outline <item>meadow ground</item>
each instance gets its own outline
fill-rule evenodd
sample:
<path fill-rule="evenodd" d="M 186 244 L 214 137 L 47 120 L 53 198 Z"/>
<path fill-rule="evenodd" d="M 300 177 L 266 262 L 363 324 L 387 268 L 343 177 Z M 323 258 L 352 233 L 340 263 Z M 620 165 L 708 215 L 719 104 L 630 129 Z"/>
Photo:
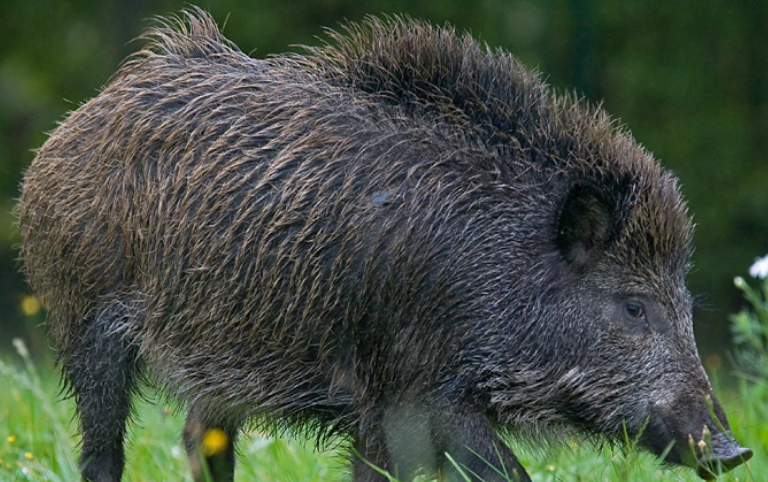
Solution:
<path fill-rule="evenodd" d="M 0 361 L 0 482 L 21 481 L 68 482 L 78 480 L 76 425 L 72 400 L 62 400 L 55 370 L 49 365 L 36 366 L 24 351 L 23 344 L 16 344 L 22 355 Z M 568 440 L 547 449 L 533 449 L 524 446 L 516 449 L 534 482 L 683 482 L 700 480 L 691 470 L 660 465 L 653 457 L 639 450 L 620 450 L 576 440 Z M 350 480 L 345 451 L 337 447 L 316 451 L 313 443 L 289 437 L 277 438 L 250 431 L 240 441 L 236 482 L 256 481 L 267 482 L 341 482 Z M 191 480 L 180 438 L 184 417 L 168 406 L 141 400 L 138 404 L 138 420 L 130 431 L 125 479 L 135 482 L 186 481 Z M 768 384 L 742 382 L 727 390 L 717 390 L 729 416 L 733 430 L 744 446 L 752 448 L 755 454 L 751 462 L 717 479 L 726 482 L 761 482 L 768 473 Z"/>

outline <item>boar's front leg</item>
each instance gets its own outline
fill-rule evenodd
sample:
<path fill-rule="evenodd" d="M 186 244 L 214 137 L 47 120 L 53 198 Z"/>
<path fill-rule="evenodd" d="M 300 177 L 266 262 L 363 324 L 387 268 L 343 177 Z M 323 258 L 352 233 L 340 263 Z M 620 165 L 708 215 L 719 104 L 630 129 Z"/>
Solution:
<path fill-rule="evenodd" d="M 459 470 L 473 482 L 530 482 L 531 479 L 512 451 L 500 438 L 485 416 L 471 411 L 467 411 L 437 421 L 435 434 L 439 439 L 438 444 L 453 460 L 443 459 L 440 465 L 440 470 L 450 482 L 468 480 L 459 474 Z"/>
<path fill-rule="evenodd" d="M 389 407 L 385 412 L 381 424 L 370 424 L 380 427 L 382 432 L 371 436 L 358 438 L 357 450 L 364 460 L 355 460 L 353 481 L 358 482 L 381 482 L 390 480 L 379 471 L 384 470 L 401 482 L 409 482 L 420 473 L 429 475 L 438 472 L 441 480 L 452 482 L 530 482 L 530 478 L 511 450 L 505 445 L 484 415 L 470 409 L 459 409 L 441 404 L 431 404 L 402 402 Z M 447 459 L 446 452 L 453 460 Z"/>
<path fill-rule="evenodd" d="M 383 472 L 388 471 L 394 475 L 395 471 L 390 468 L 389 457 L 386 451 L 380 444 L 370 442 L 367 437 L 359 437 L 356 444 L 355 443 L 352 467 L 353 474 L 352 478 L 353 482 L 386 482 L 390 480 Z"/>
<path fill-rule="evenodd" d="M 360 424 L 368 429 L 356 437 L 356 455 L 353 467 L 353 482 L 386 482 L 392 479 L 384 473 L 402 482 L 409 482 L 420 473 L 431 475 L 437 471 L 438 452 L 433 441 L 432 414 L 436 412 L 423 403 L 407 401 L 393 404 L 380 413 L 374 408 L 367 411 L 376 415 Z"/>

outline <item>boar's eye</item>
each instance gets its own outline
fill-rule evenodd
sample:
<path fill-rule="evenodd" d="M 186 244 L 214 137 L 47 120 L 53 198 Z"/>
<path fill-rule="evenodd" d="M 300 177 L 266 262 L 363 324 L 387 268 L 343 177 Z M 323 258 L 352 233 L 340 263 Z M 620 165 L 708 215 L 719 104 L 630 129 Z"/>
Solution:
<path fill-rule="evenodd" d="M 644 306 L 641 302 L 634 301 L 625 302 L 624 309 L 625 316 L 629 319 L 633 321 L 638 321 L 647 322 L 646 311 Z"/>

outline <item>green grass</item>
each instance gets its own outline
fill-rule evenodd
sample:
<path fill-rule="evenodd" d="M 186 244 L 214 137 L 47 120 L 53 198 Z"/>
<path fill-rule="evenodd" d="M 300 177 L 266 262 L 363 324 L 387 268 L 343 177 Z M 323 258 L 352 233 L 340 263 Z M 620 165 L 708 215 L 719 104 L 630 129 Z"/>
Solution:
<path fill-rule="evenodd" d="M 72 400 L 61 400 L 55 373 L 51 366 L 36 367 L 27 356 L 0 363 L 0 481 L 79 481 L 76 465 L 77 451 Z M 517 453 L 535 482 L 663 482 L 700 481 L 693 471 L 681 468 L 663 467 L 651 456 L 641 451 L 613 450 L 571 440 L 558 449 L 528 450 L 519 446 Z M 311 442 L 270 438 L 257 433 L 247 433 L 240 442 L 236 481 L 295 482 L 350 481 L 345 452 L 338 450 L 316 452 Z M 138 406 L 139 422 L 130 431 L 125 481 L 189 481 L 190 477 L 180 440 L 183 418 L 166 407 L 142 401 Z M 742 443 L 755 451 L 754 460 L 717 480 L 735 482 L 760 482 L 768 471 L 768 385 L 743 383 L 732 392 L 720 393 L 733 428 Z"/>

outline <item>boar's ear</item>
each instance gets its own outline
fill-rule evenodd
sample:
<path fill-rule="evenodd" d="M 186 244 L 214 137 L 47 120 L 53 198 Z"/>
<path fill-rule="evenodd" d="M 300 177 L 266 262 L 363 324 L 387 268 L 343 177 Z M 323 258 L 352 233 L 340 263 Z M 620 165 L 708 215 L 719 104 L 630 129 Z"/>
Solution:
<path fill-rule="evenodd" d="M 585 183 L 577 183 L 572 186 L 559 215 L 555 242 L 558 249 L 564 258 L 576 272 L 583 272 L 594 258 L 599 255 L 602 250 L 614 234 L 615 216 L 615 210 L 607 197 L 595 186 Z"/>

